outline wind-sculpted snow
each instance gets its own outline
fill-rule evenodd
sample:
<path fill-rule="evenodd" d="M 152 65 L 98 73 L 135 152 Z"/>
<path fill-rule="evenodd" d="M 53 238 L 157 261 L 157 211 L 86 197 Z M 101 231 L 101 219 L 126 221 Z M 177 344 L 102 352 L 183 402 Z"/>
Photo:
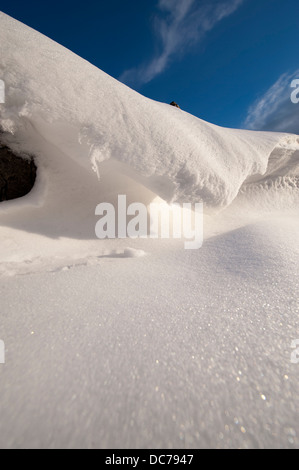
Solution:
<path fill-rule="evenodd" d="M 144 185 L 167 201 L 188 202 L 204 202 L 207 206 L 218 208 L 228 206 L 237 195 L 244 182 L 251 178 L 259 178 L 267 172 L 276 148 L 284 148 L 274 166 L 277 173 L 287 166 L 285 175 L 298 175 L 298 137 L 272 133 L 263 133 L 221 128 L 203 121 L 169 105 L 152 101 L 135 92 L 56 43 L 22 24 L 1 13 L 0 18 L 0 76 L 6 84 L 6 103 L 1 106 L 0 125 L 5 143 L 14 149 L 34 154 L 42 170 L 46 171 L 51 155 L 45 155 L 42 139 L 63 154 L 64 159 L 71 159 L 88 171 L 95 171 L 100 179 L 102 162 L 111 158 L 122 163 L 121 171 Z M 57 172 L 60 164 L 57 160 Z M 292 164 L 285 165 L 293 159 Z M 65 190 L 69 187 L 66 181 Z"/>
<path fill-rule="evenodd" d="M 6 364 L 0 364 L 0 448 L 186 448 L 299 448 L 299 366 L 292 363 L 292 345 L 298 336 L 299 196 L 298 177 L 299 136 L 219 128 L 190 115 L 179 109 L 143 97 L 57 44 L 0 12 L 0 78 L 5 81 L 5 103 L 0 104 L 0 141 L 17 153 L 34 156 L 37 166 L 37 179 L 32 191 L 24 197 L 0 203 L 0 339 Z M 116 203 L 118 195 L 126 195 L 128 203 L 139 202 L 147 206 L 153 201 L 204 202 L 204 243 L 200 250 L 185 250 L 182 239 L 95 239 L 95 209 L 100 202 Z"/>

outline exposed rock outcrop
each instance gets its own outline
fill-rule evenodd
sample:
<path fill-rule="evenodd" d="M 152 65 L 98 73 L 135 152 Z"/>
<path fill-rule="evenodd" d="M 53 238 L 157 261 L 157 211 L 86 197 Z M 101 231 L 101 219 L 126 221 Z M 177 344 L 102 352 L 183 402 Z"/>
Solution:
<path fill-rule="evenodd" d="M 29 193 L 33 187 L 35 182 L 37 169 L 32 157 L 22 157 L 15 154 L 7 147 L 0 144 L 0 202 L 3 201 L 19 198 Z"/>
<path fill-rule="evenodd" d="M 176 102 L 172 101 L 170 104 L 170 105 L 178 108 L 181 109 L 180 107 Z"/>

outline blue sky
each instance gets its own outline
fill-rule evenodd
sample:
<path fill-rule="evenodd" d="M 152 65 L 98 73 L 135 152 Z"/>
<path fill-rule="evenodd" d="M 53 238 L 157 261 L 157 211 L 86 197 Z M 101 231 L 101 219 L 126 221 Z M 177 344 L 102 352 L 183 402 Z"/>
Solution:
<path fill-rule="evenodd" d="M 1 10 L 50 37 L 113 76 L 150 98 L 164 102 L 176 101 L 185 110 L 201 118 L 222 126 L 263 130 L 287 131 L 299 133 L 299 105 L 290 101 L 292 79 L 299 79 L 299 0 L 101 0 L 76 3 L 68 0 L 37 1 L 1 0 Z"/>

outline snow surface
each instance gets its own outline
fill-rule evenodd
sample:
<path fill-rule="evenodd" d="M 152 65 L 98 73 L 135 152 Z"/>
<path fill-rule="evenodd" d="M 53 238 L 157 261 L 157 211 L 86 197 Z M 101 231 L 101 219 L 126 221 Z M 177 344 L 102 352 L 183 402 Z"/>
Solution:
<path fill-rule="evenodd" d="M 298 447 L 299 424 L 299 366 L 291 363 L 291 342 L 298 337 L 299 136 L 226 129 L 207 123 L 180 110 L 145 98 L 49 39 L 0 12 L 0 77 L 6 83 L 6 103 L 0 106 L 0 139 L 18 153 L 34 155 L 38 166 L 37 182 L 30 194 L 22 199 L 0 203 L 0 270 L 1 312 L 0 337 L 6 344 L 6 365 L 0 365 L 0 447 L 15 447 L 190 448 L 213 447 L 233 448 Z M 101 202 L 116 202 L 118 194 L 126 194 L 129 202 L 205 202 L 205 240 L 201 250 L 184 250 L 183 240 L 96 240 L 95 235 L 95 207 Z"/>

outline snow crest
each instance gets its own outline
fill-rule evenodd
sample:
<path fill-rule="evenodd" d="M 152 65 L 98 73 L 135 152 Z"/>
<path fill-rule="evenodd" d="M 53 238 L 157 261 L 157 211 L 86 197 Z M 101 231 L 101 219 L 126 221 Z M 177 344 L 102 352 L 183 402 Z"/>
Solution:
<path fill-rule="evenodd" d="M 120 83 L 92 65 L 41 34 L 1 13 L 0 18 L 0 42 L 1 46 L 0 75 L 6 85 L 6 104 L 1 106 L 0 125 L 2 140 L 15 150 L 30 153 L 36 157 L 41 172 L 52 164 L 53 157 L 45 152 L 45 146 L 52 146 L 52 156 L 58 150 L 65 162 L 55 161 L 56 171 L 62 166 L 76 164 L 101 178 L 101 164 L 110 159 L 121 163 L 117 169 L 168 201 L 185 202 L 203 202 L 208 206 L 215 208 L 225 207 L 234 200 L 243 184 L 252 178 L 256 181 L 268 174 L 279 173 L 282 167 L 286 175 L 298 176 L 298 163 L 299 141 L 297 136 L 221 128 L 201 120 L 169 105 L 153 101 L 144 97 Z M 65 184 L 66 192 L 70 184 L 66 180 Z"/>
<path fill-rule="evenodd" d="M 55 42 L 0 12 L 0 77 L 5 83 L 5 104 L 0 104 L 0 140 L 15 152 L 34 156 L 38 169 L 36 183 L 31 193 L 21 199 L 0 203 L 0 233 L 2 242 L 0 248 L 1 273 L 16 272 L 16 267 L 21 261 L 24 273 L 34 271 L 32 264 L 44 266 L 43 259 L 54 270 L 66 261 L 70 265 L 80 263 L 83 256 L 94 259 L 127 247 L 111 243 L 108 247 L 95 239 L 95 208 L 101 202 L 117 203 L 118 194 L 126 194 L 128 203 L 140 202 L 148 206 L 153 201 L 187 203 L 203 202 L 206 215 L 228 208 L 238 209 L 238 214 L 252 206 L 265 209 L 298 207 L 299 193 L 298 185 L 299 137 L 294 135 L 227 129 L 208 123 L 172 106 L 150 100 L 127 87 Z"/>

